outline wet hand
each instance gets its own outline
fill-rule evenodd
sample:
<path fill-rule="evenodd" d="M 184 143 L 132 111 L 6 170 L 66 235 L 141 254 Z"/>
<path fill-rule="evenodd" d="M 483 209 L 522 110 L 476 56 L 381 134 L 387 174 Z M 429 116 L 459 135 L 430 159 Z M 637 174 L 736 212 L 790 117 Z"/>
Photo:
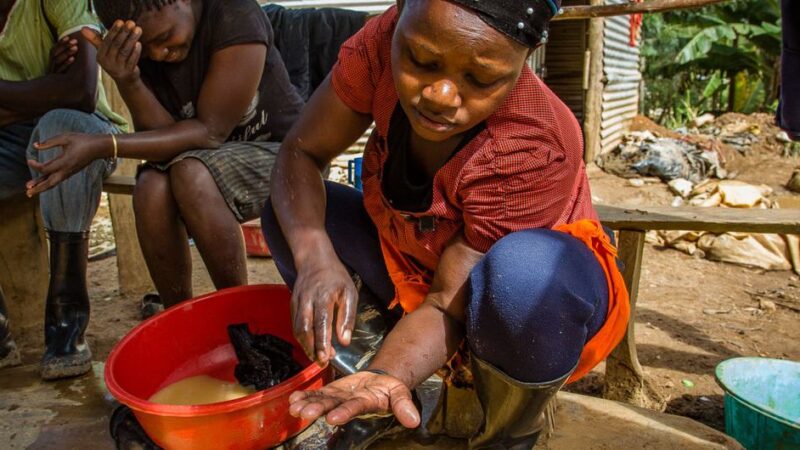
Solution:
<path fill-rule="evenodd" d="M 299 271 L 292 295 L 292 314 L 294 335 L 311 360 L 316 359 L 322 366 L 336 355 L 332 345 L 332 334 L 334 311 L 336 315 L 336 329 L 339 342 L 343 345 L 349 345 L 355 320 L 358 297 L 355 286 L 349 274 L 340 261 L 319 257 L 311 267 L 305 267 Z"/>
<path fill-rule="evenodd" d="M 292 416 L 313 420 L 325 414 L 327 422 L 333 425 L 341 425 L 359 416 L 370 414 L 394 414 L 400 423 L 407 428 L 416 428 L 420 423 L 420 415 L 412 400 L 410 389 L 398 379 L 388 375 L 381 375 L 369 372 L 358 372 L 335 381 L 315 391 L 296 391 L 289 397 L 290 406 L 289 411 Z"/>
<path fill-rule="evenodd" d="M 125 21 L 117 20 L 104 37 L 91 28 L 82 28 L 81 34 L 93 45 L 97 48 L 97 60 L 101 67 L 118 83 L 129 83 L 137 81 L 140 75 L 138 64 L 142 50 L 142 45 L 139 41 L 143 31 L 132 21 Z"/>
<path fill-rule="evenodd" d="M 96 159 L 103 157 L 103 152 L 109 150 L 112 145 L 110 135 L 92 135 L 73 133 L 67 133 L 55 137 L 46 141 L 34 143 L 33 147 L 39 151 L 49 150 L 60 146 L 62 152 L 57 156 L 44 163 L 34 160 L 28 160 L 28 166 L 42 175 L 26 183 L 26 196 L 31 197 L 52 188 L 82 169 Z"/>
<path fill-rule="evenodd" d="M 49 73 L 56 74 L 65 73 L 75 61 L 75 58 L 78 52 L 78 43 L 77 39 L 71 38 L 69 36 L 65 36 L 57 42 L 50 50 L 49 63 Z"/>

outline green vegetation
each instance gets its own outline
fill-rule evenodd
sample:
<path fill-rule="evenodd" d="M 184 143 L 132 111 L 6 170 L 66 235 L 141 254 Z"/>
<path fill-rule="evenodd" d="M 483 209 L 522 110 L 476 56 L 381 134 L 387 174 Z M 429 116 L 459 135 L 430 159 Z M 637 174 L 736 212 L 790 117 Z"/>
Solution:
<path fill-rule="evenodd" d="M 774 111 L 777 104 L 781 30 L 779 0 L 733 0 L 727 2 L 695 10 L 686 10 L 660 14 L 649 14 L 644 17 L 642 54 L 645 65 L 643 74 L 645 82 L 644 112 L 658 122 L 670 127 L 680 127 L 703 113 Z"/>

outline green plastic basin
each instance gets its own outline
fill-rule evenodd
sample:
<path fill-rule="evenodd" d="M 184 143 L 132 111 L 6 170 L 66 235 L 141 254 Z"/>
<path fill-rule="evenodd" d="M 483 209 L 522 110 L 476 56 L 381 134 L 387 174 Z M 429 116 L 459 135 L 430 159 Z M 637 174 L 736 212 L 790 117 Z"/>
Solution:
<path fill-rule="evenodd" d="M 726 432 L 749 450 L 760 449 L 800 449 L 800 363 L 790 361 L 764 358 L 742 357 L 724 361 L 716 367 L 716 380 L 725 391 L 724 402 Z"/>

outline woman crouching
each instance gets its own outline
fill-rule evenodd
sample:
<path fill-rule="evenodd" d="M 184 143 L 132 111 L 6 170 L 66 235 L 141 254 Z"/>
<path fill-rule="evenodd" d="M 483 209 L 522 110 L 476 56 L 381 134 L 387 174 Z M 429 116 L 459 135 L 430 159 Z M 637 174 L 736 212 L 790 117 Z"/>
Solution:
<path fill-rule="evenodd" d="M 281 147 L 272 178 L 272 208 L 264 208 L 264 231 L 280 272 L 293 290 L 293 320 L 297 339 L 321 365 L 333 360 L 351 344 L 358 300 L 353 274 L 386 305 L 400 305 L 406 315 L 395 325 L 368 366 L 317 391 L 293 394 L 290 413 L 310 419 L 326 415 L 328 423 L 340 425 L 366 414 L 391 412 L 406 427 L 418 427 L 421 418 L 410 391 L 447 363 L 461 346 L 469 350 L 474 383 L 485 416 L 482 428 L 470 441 L 470 448 L 532 448 L 542 427 L 539 419 L 546 404 L 564 383 L 581 377 L 608 355 L 624 334 L 628 316 L 627 294 L 615 263 L 615 248 L 596 219 L 584 166 L 581 130 L 570 110 L 530 71 L 525 59 L 546 40 L 548 22 L 558 11 L 558 0 L 405 0 L 368 24 L 342 47 L 338 62 L 329 78 L 316 92 Z M 321 179 L 320 171 L 359 137 L 373 120 L 376 126 L 364 152 L 363 193 Z"/>

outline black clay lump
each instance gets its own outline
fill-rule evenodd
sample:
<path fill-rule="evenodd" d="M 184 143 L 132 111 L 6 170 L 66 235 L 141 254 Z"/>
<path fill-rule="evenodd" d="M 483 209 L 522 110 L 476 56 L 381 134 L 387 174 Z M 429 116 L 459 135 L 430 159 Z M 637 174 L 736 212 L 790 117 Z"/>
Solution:
<path fill-rule="evenodd" d="M 243 324 L 228 325 L 228 334 L 239 361 L 235 368 L 234 374 L 238 382 L 245 387 L 252 387 L 257 390 L 262 390 L 276 385 L 298 373 L 302 368 L 292 357 L 293 348 L 291 344 L 278 337 L 268 334 L 252 334 L 248 328 L 248 324 Z"/>

